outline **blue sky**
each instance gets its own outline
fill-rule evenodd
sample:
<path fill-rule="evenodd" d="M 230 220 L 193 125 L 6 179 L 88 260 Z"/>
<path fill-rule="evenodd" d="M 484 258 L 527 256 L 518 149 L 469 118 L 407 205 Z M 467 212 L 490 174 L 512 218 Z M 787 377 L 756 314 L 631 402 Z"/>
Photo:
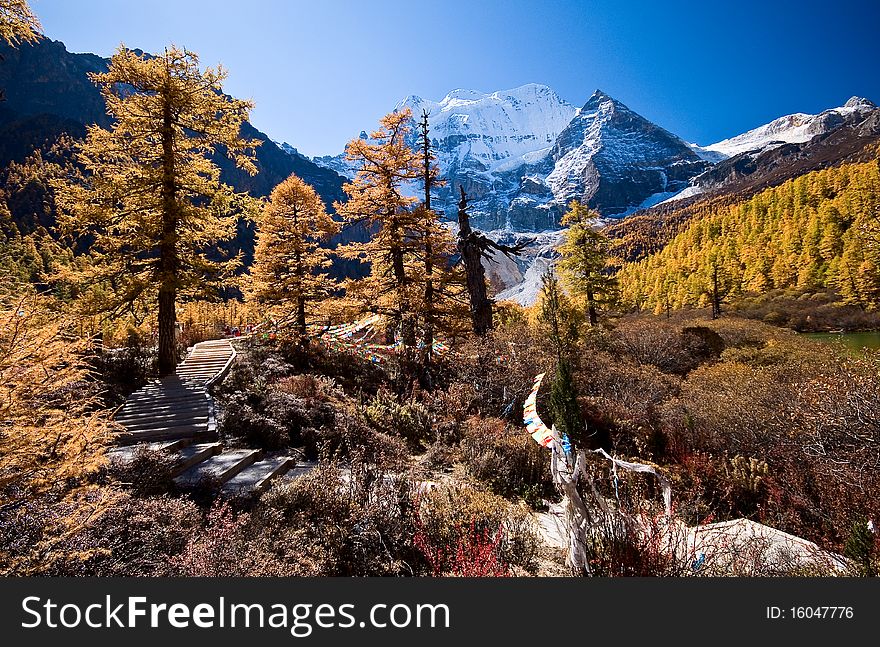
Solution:
<path fill-rule="evenodd" d="M 598 87 L 638 112 L 689 141 L 706 144 L 731 136 L 791 112 L 815 112 L 841 104 L 852 95 L 865 96 L 880 104 L 880 36 L 880 0 L 789 1 L 779 0 L 700 1 L 544 0 L 396 2 L 383 0 L 252 0 L 231 2 L 223 0 L 30 0 L 49 37 L 66 43 L 70 51 L 87 51 L 109 56 L 120 43 L 154 52 L 173 42 L 199 53 L 204 65 L 224 64 L 230 72 L 225 91 L 257 102 L 251 121 L 274 139 L 289 142 L 308 155 L 335 154 L 362 129 L 368 130 L 403 97 L 413 94 L 437 100 L 456 87 L 492 91 L 534 82 L 550 85 L 567 101 L 581 106 Z"/>

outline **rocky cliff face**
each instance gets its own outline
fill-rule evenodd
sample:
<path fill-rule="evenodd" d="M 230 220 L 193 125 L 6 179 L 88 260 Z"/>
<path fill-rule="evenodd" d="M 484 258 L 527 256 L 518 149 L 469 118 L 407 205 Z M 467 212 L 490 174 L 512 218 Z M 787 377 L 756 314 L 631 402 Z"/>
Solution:
<path fill-rule="evenodd" d="M 685 142 L 635 113 L 621 103 L 597 90 L 555 142 L 552 155 L 554 165 L 546 180 L 556 202 L 564 204 L 573 199 L 586 203 L 606 216 L 615 216 L 630 212 L 655 196 L 674 193 L 686 187 L 690 179 L 708 168 L 709 164 L 697 156 Z"/>

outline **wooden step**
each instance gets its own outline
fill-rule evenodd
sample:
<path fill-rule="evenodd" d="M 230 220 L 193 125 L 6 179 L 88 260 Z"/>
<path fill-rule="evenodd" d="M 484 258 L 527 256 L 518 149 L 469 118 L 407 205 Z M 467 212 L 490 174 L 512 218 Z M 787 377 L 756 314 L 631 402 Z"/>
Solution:
<path fill-rule="evenodd" d="M 156 393 L 132 393 L 126 402 L 126 405 L 131 404 L 140 404 L 144 402 L 148 403 L 159 404 L 160 401 L 165 404 L 169 404 L 173 402 L 185 402 L 190 401 L 195 402 L 208 399 L 208 393 L 192 390 L 174 394 Z"/>
<path fill-rule="evenodd" d="M 180 450 L 177 454 L 177 462 L 172 473 L 175 477 L 193 466 L 206 460 L 222 451 L 222 443 L 217 442 L 207 443 L 192 444 Z"/>
<path fill-rule="evenodd" d="M 140 419 L 144 417 L 159 417 L 172 415 L 182 413 L 192 413 L 207 412 L 210 407 L 210 403 L 206 400 L 202 400 L 189 404 L 185 404 L 171 403 L 153 407 L 124 409 L 120 409 L 115 416 L 115 420 L 121 422 Z"/>
<path fill-rule="evenodd" d="M 284 479 L 291 480 L 301 477 L 317 467 L 317 462 L 308 462 L 300 461 L 284 475 Z"/>
<path fill-rule="evenodd" d="M 185 412 L 175 413 L 165 416 L 148 417 L 138 418 L 131 420 L 119 420 L 116 422 L 121 422 L 127 430 L 131 431 L 135 429 L 160 429 L 166 427 L 178 427 L 182 425 L 207 425 L 209 417 L 207 407 L 204 411 L 196 412 Z"/>
<path fill-rule="evenodd" d="M 216 440 L 216 432 L 204 425 L 186 426 L 140 431 L 132 431 L 118 432 L 116 436 L 117 444 L 122 445 L 145 442 L 154 442 L 166 440 L 188 439 L 194 442 Z"/>
<path fill-rule="evenodd" d="M 108 451 L 108 458 L 126 464 L 131 462 L 141 450 L 146 450 L 151 452 L 164 451 L 171 453 L 183 450 L 192 442 L 188 439 L 177 439 L 177 440 L 128 445 L 110 448 Z"/>
<path fill-rule="evenodd" d="M 261 458 L 262 450 L 240 449 L 242 450 L 227 450 L 213 456 L 193 466 L 175 478 L 175 482 L 181 487 L 193 487 L 203 482 L 208 481 L 218 484 L 225 483 L 241 471 Z"/>
<path fill-rule="evenodd" d="M 243 469 L 223 485 L 221 492 L 227 496 L 243 496 L 258 493 L 264 490 L 273 479 L 284 474 L 296 465 L 296 461 L 292 457 L 282 456 L 258 461 Z"/>
<path fill-rule="evenodd" d="M 152 408 L 148 407 L 144 408 L 139 407 L 126 410 L 120 410 L 117 414 L 116 421 L 122 421 L 129 418 L 134 419 L 146 415 L 154 414 L 160 416 L 178 413 L 206 412 L 210 410 L 211 405 L 207 400 L 196 404 L 179 405 L 174 403 L 160 406 Z"/>

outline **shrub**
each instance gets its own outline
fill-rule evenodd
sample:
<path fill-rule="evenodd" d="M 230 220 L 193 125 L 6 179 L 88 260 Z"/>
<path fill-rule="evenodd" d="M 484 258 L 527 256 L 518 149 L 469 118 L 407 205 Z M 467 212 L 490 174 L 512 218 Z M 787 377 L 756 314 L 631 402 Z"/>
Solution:
<path fill-rule="evenodd" d="M 289 430 L 265 412 L 264 399 L 249 393 L 234 393 L 224 401 L 220 429 L 225 436 L 244 439 L 250 444 L 271 450 L 278 449 L 288 444 L 290 439 L 290 434 Z"/>
<path fill-rule="evenodd" d="M 260 514 L 275 518 L 275 527 L 301 528 L 304 532 L 302 539 L 310 554 L 321 562 L 315 566 L 325 575 L 338 576 L 393 575 L 416 574 L 424 569 L 423 560 L 412 544 L 415 530 L 410 482 L 406 479 L 382 477 L 368 481 L 344 478 L 342 471 L 326 464 L 291 482 L 279 483 L 262 496 Z"/>
<path fill-rule="evenodd" d="M 346 461 L 385 471 L 399 471 L 405 467 L 409 458 L 409 453 L 402 439 L 377 430 L 364 422 L 358 409 L 350 405 L 335 409 L 332 414 L 332 422 L 325 426 L 307 428 L 303 430 L 303 438 L 307 455 L 327 461 Z"/>
<path fill-rule="evenodd" d="M 157 353 L 147 337 L 136 329 L 130 329 L 121 347 L 105 347 L 91 359 L 91 364 L 98 379 L 103 383 L 104 391 L 102 398 L 105 405 L 109 408 L 121 405 L 129 395 L 143 386 L 151 375 L 155 374 L 157 359 Z"/>
<path fill-rule="evenodd" d="M 530 513 L 523 507 L 513 506 L 504 499 L 496 495 L 467 487 L 439 486 L 419 494 L 417 506 L 418 526 L 421 548 L 436 573 L 453 573 L 467 565 L 460 562 L 462 552 L 469 548 L 487 552 L 487 544 L 492 547 L 489 552 L 498 563 L 531 572 L 535 571 L 539 541 Z"/>
<path fill-rule="evenodd" d="M 201 511 L 188 499 L 167 496 L 140 498 L 122 495 L 97 522 L 88 526 L 71 541 L 73 549 L 94 553 L 92 557 L 82 563 L 72 560 L 64 563 L 53 575 L 102 576 L 165 576 L 174 573 L 169 567 L 172 558 L 185 548 L 192 534 L 201 522 Z"/>
<path fill-rule="evenodd" d="M 155 496 L 171 492 L 174 488 L 173 479 L 174 475 L 175 459 L 168 452 L 160 451 L 152 451 L 145 446 L 141 446 L 136 450 L 132 459 L 127 461 L 112 460 L 108 467 L 108 473 L 118 484 L 125 486 L 134 497 Z"/>
<path fill-rule="evenodd" d="M 536 443 L 525 431 L 519 430 L 514 432 L 505 428 L 503 420 L 471 418 L 468 422 L 468 429 L 461 444 L 461 455 L 469 473 L 486 484 L 496 494 L 507 497 L 521 497 L 533 508 L 544 508 L 543 499 L 556 499 L 556 494 L 550 471 L 550 452 Z"/>
<path fill-rule="evenodd" d="M 201 577 L 277 576 L 285 574 L 282 566 L 275 560 L 270 546 L 265 537 L 253 532 L 248 513 L 235 514 L 228 503 L 217 500 L 207 514 L 204 526 L 197 528 L 187 541 L 182 551 L 171 558 L 168 570 L 178 576 Z"/>
<path fill-rule="evenodd" d="M 695 325 L 681 327 L 655 318 L 639 318 L 621 322 L 612 333 L 612 348 L 643 365 L 652 365 L 665 373 L 685 375 L 704 363 L 716 360 L 724 349 L 724 340 L 717 332 L 705 326 Z"/>
<path fill-rule="evenodd" d="M 365 406 L 363 413 L 367 422 L 377 430 L 404 439 L 412 450 L 422 450 L 433 441 L 431 418 L 429 411 L 425 406 L 416 402 L 410 402 L 400 403 L 390 392 L 382 390 Z"/>

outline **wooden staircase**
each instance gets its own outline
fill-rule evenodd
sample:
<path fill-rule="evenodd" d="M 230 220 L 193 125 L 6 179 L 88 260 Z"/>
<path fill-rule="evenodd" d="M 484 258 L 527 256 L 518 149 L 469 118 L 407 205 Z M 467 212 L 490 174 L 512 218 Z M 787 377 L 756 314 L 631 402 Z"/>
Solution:
<path fill-rule="evenodd" d="M 174 460 L 174 482 L 182 489 L 204 486 L 215 486 L 222 495 L 234 496 L 251 494 L 265 489 L 272 480 L 283 475 L 296 466 L 296 460 L 287 456 L 264 458 L 261 450 L 245 449 L 225 449 L 218 440 L 214 401 L 209 389 L 225 377 L 237 353 L 229 340 L 213 340 L 196 344 L 173 375 L 152 381 L 131 395 L 114 418 L 126 428 L 117 435 L 117 447 L 110 450 L 111 459 L 124 462 L 132 461 L 141 451 L 162 451 L 171 454 Z"/>

